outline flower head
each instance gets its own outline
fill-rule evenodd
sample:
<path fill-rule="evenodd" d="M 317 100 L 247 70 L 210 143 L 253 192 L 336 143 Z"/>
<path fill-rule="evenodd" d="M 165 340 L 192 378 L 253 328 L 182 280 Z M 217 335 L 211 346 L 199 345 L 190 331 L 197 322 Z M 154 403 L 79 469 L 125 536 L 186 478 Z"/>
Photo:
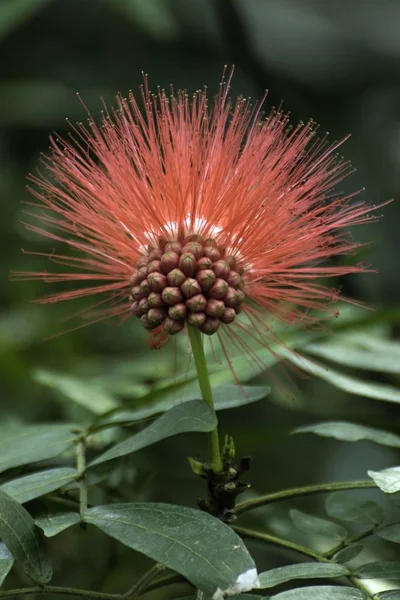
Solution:
<path fill-rule="evenodd" d="M 45 159 L 47 173 L 32 177 L 41 225 L 27 224 L 28 228 L 69 246 L 70 254 L 51 254 L 48 258 L 74 269 L 50 275 L 46 272 L 20 274 L 49 282 L 78 281 L 81 287 L 48 296 L 42 302 L 53 302 L 86 296 L 101 296 L 96 304 L 105 303 L 101 319 L 114 314 L 138 317 L 155 342 L 182 331 L 188 323 L 206 334 L 233 337 L 238 330 L 265 341 L 264 313 L 288 322 L 316 320 L 316 311 L 331 312 L 338 293 L 322 285 L 319 279 L 364 271 L 363 266 L 326 266 L 326 259 L 351 252 L 358 246 L 345 234 L 348 227 L 371 221 L 366 203 L 337 195 L 333 188 L 350 172 L 349 164 L 338 159 L 335 152 L 339 144 L 328 145 L 326 138 L 316 139 L 314 122 L 289 129 L 287 115 L 274 109 L 264 118 L 260 105 L 252 109 L 242 97 L 231 103 L 228 80 L 222 84 L 210 110 L 205 90 L 195 93 L 191 99 L 186 92 L 150 94 L 146 79 L 142 91 L 142 110 L 133 95 L 117 98 L 117 108 L 104 114 L 97 125 L 89 113 L 89 125 L 77 124 L 70 140 L 52 139 L 51 155 Z"/>

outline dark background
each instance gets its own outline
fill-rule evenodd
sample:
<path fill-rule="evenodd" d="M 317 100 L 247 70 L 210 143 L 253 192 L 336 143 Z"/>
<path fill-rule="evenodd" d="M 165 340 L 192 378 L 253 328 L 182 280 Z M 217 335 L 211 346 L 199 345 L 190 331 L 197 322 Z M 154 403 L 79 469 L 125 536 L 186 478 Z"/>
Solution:
<path fill-rule="evenodd" d="M 341 150 L 358 171 L 342 185 L 345 191 L 366 187 L 364 195 L 372 205 L 399 196 L 400 180 L 400 2 L 395 0 L 93 0 L 0 0 L 0 187 L 1 193 L 0 384 L 2 427 L 10 427 L 21 419 L 40 421 L 74 416 L 74 409 L 60 402 L 56 394 L 33 381 L 34 370 L 45 368 L 92 378 L 120 363 L 125 365 L 124 377 L 129 377 L 128 365 L 147 352 L 145 335 L 131 322 L 117 328 L 101 324 L 46 340 L 65 328 L 63 319 L 79 306 L 30 304 L 47 290 L 41 282 L 9 283 L 8 271 L 36 269 L 42 260 L 21 253 L 21 248 L 51 253 L 52 244 L 23 229 L 23 200 L 27 200 L 26 175 L 37 167 L 40 151 L 46 151 L 50 132 L 66 133 L 66 120 L 85 120 L 85 112 L 75 95 L 78 91 L 95 116 L 101 108 L 100 96 L 110 101 L 117 92 L 137 91 L 144 71 L 149 74 L 151 86 L 197 89 L 207 84 L 211 96 L 217 89 L 224 64 L 236 64 L 231 95 L 242 93 L 256 100 L 269 88 L 267 106 L 279 104 L 282 99 L 294 123 L 313 117 L 336 140 L 350 132 L 352 137 Z M 396 463 L 395 452 L 367 443 L 352 445 L 306 437 L 287 438 L 288 431 L 295 425 L 319 419 L 343 417 L 373 424 L 399 421 L 395 406 L 348 396 L 321 383 L 303 381 L 308 401 L 297 403 L 285 395 L 276 394 L 268 403 L 223 414 L 222 426 L 235 436 L 239 453 L 253 453 L 256 462 L 250 478 L 258 492 L 317 480 L 365 478 L 367 468 L 378 469 Z M 376 224 L 358 228 L 354 234 L 359 241 L 373 240 L 364 258 L 380 273 L 346 278 L 344 291 L 382 310 L 400 305 L 399 251 L 400 203 L 394 202 L 383 209 L 384 217 Z M 193 451 L 190 440 L 181 438 L 143 454 L 138 487 L 147 498 L 194 503 L 202 488 L 194 484 L 184 456 Z M 73 566 L 76 548 L 68 537 L 71 547 L 59 560 Z M 106 555 L 105 551 L 96 560 L 100 565 Z M 132 389 L 143 384 L 132 379 Z"/>

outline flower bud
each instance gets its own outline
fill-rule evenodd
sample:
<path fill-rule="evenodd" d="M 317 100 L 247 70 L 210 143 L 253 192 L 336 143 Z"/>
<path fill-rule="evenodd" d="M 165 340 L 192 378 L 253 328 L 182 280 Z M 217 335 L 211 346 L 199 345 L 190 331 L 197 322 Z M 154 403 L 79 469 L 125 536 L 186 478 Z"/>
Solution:
<path fill-rule="evenodd" d="M 238 299 L 238 305 L 240 306 L 245 300 L 245 293 L 241 290 L 236 290 Z"/>
<path fill-rule="evenodd" d="M 149 263 L 147 267 L 148 271 L 148 275 L 149 274 L 153 272 L 160 272 L 160 267 L 161 263 L 160 260 L 154 260 L 150 262 Z"/>
<path fill-rule="evenodd" d="M 189 277 L 193 276 L 196 270 L 196 260 L 193 254 L 189 253 L 184 253 L 186 254 L 182 254 L 179 260 L 179 267 L 182 272 L 188 277 Z"/>
<path fill-rule="evenodd" d="M 180 269 L 176 268 L 174 269 L 168 273 L 167 277 L 167 281 L 169 286 L 176 286 L 178 287 L 185 281 L 186 277 L 184 273 L 183 273 Z"/>
<path fill-rule="evenodd" d="M 211 259 L 207 257 L 201 257 L 197 262 L 197 270 L 198 272 L 205 269 L 212 269 L 212 267 L 213 263 Z"/>
<path fill-rule="evenodd" d="M 182 245 L 178 242 L 172 241 L 174 242 L 168 242 L 165 246 L 165 252 L 167 253 L 172 252 L 177 254 L 180 255 L 182 250 Z"/>
<path fill-rule="evenodd" d="M 243 281 L 241 277 L 237 271 L 235 271 L 231 270 L 229 276 L 227 280 L 230 286 L 234 288 L 235 289 L 240 289 L 244 286 Z"/>
<path fill-rule="evenodd" d="M 148 267 L 142 267 L 138 269 L 138 278 L 139 282 L 141 282 L 146 278 L 148 273 L 147 268 Z"/>
<path fill-rule="evenodd" d="M 132 286 L 136 286 L 139 285 L 140 281 L 139 278 L 138 271 L 139 270 L 135 269 L 132 274 L 130 279 L 130 283 Z"/>
<path fill-rule="evenodd" d="M 217 260 L 213 265 L 213 270 L 217 278 L 221 278 L 227 280 L 230 274 L 230 268 L 228 264 L 223 260 Z M 151 262 L 148 267 L 150 271 L 150 268 L 150 267 Z"/>
<path fill-rule="evenodd" d="M 175 252 L 170 251 L 163 254 L 160 260 L 160 268 L 162 272 L 166 274 L 178 266 L 179 262 L 179 256 L 180 255 Z"/>
<path fill-rule="evenodd" d="M 211 298 L 207 303 L 207 305 L 204 311 L 205 312 L 207 316 L 212 317 L 218 318 L 219 317 L 224 313 L 225 307 L 224 302 L 220 300 L 215 299 Z"/>
<path fill-rule="evenodd" d="M 207 301 L 205 297 L 201 294 L 197 294 L 186 301 L 186 305 L 192 313 L 194 313 L 203 312 L 207 304 Z"/>
<path fill-rule="evenodd" d="M 166 311 L 160 308 L 150 308 L 147 314 L 149 323 L 159 326 L 163 322 L 166 317 Z"/>
<path fill-rule="evenodd" d="M 163 253 L 164 252 L 160 249 L 162 248 L 156 248 L 151 251 L 149 255 L 149 262 L 156 260 L 160 260 Z"/>
<path fill-rule="evenodd" d="M 216 279 L 213 285 L 209 291 L 208 294 L 210 298 L 220 299 L 224 298 L 227 292 L 229 287 L 227 282 L 225 280 L 221 279 Z"/>
<path fill-rule="evenodd" d="M 220 325 L 220 320 L 216 318 L 208 317 L 207 317 L 204 323 L 200 328 L 201 331 L 207 335 L 211 335 L 217 331 Z"/>
<path fill-rule="evenodd" d="M 163 301 L 160 293 L 151 292 L 148 297 L 148 302 L 150 307 L 155 308 L 160 308 L 164 306 L 164 301 Z"/>
<path fill-rule="evenodd" d="M 174 305 L 183 301 L 183 296 L 179 288 L 175 287 L 165 287 L 165 288 L 162 292 L 162 298 L 164 302 L 170 306 Z"/>
<path fill-rule="evenodd" d="M 237 262 L 235 256 L 231 255 L 227 255 L 224 260 L 228 265 L 230 269 L 235 269 L 236 263 Z"/>
<path fill-rule="evenodd" d="M 141 321 L 145 329 L 152 329 L 153 327 L 153 325 L 149 322 L 147 314 L 143 314 L 141 317 Z"/>
<path fill-rule="evenodd" d="M 221 258 L 221 254 L 217 247 L 210 246 L 206 246 L 204 249 L 204 256 L 209 258 L 214 262 L 218 261 Z"/>
<path fill-rule="evenodd" d="M 148 311 L 149 310 L 149 306 L 147 298 L 142 298 L 138 303 L 138 307 L 142 312 L 142 314 Z"/>
<path fill-rule="evenodd" d="M 134 301 L 131 306 L 131 310 L 134 315 L 138 317 L 140 317 L 143 313 L 142 311 L 139 307 L 139 303 L 138 301 Z"/>
<path fill-rule="evenodd" d="M 201 327 L 204 323 L 206 319 L 206 315 L 202 312 L 197 312 L 199 313 L 189 313 L 187 317 L 187 323 L 192 326 L 197 327 Z"/>
<path fill-rule="evenodd" d="M 153 292 L 160 293 L 165 288 L 167 281 L 166 276 L 158 272 L 154 272 L 149 274 L 147 280 L 149 287 L 149 292 Z M 143 281 L 141 285 L 143 285 Z"/>
<path fill-rule="evenodd" d="M 189 234 L 184 240 L 184 244 L 187 244 L 191 242 L 198 242 L 199 244 L 203 244 L 203 237 L 199 234 Z"/>
<path fill-rule="evenodd" d="M 204 253 L 203 245 L 199 243 L 194 241 L 185 244 L 182 249 L 182 253 L 189 253 L 193 254 L 196 259 L 197 260 L 203 257 Z"/>
<path fill-rule="evenodd" d="M 185 322 L 184 320 L 178 321 L 176 321 L 170 318 L 171 317 L 166 317 L 165 321 L 164 322 L 164 329 L 168 334 L 172 335 L 176 334 L 181 331 L 184 327 L 185 326 Z"/>
<path fill-rule="evenodd" d="M 196 278 L 199 284 L 202 291 L 205 292 L 209 290 L 212 286 L 216 280 L 216 276 L 213 270 L 209 269 L 205 269 L 199 272 L 198 271 Z"/>
<path fill-rule="evenodd" d="M 179 303 L 172 306 L 168 309 L 168 315 L 171 319 L 176 320 L 178 320 L 185 319 L 187 312 L 187 308 L 185 304 L 183 303 Z"/>
<path fill-rule="evenodd" d="M 145 295 L 145 294 L 141 288 L 140 286 L 134 286 L 131 291 L 131 294 L 134 299 L 134 300 L 138 301 L 142 299 Z"/>
<path fill-rule="evenodd" d="M 149 261 L 149 257 L 147 255 L 143 255 L 138 259 L 137 264 L 137 268 L 139 269 L 143 267 L 146 267 Z"/>
<path fill-rule="evenodd" d="M 226 294 L 224 298 L 224 302 L 227 307 L 233 308 L 239 305 L 239 297 L 237 291 L 232 287 L 228 287 L 227 293 Z"/>
<path fill-rule="evenodd" d="M 146 279 L 144 279 L 139 286 L 145 296 L 147 297 L 151 290 L 149 281 Z"/>
<path fill-rule="evenodd" d="M 217 244 L 216 240 L 212 238 L 209 238 L 203 241 L 204 246 L 207 246 L 217 248 Z"/>
<path fill-rule="evenodd" d="M 189 277 L 190 278 L 185 279 L 185 280 L 180 287 L 181 290 L 183 294 L 186 298 L 190 298 L 196 295 L 197 294 L 201 293 L 201 289 L 199 284 L 197 280 Z"/>
<path fill-rule="evenodd" d="M 233 308 L 225 308 L 224 312 L 223 313 L 220 317 L 220 321 L 223 323 L 228 324 L 232 323 L 235 319 L 236 315 L 235 309 Z"/>

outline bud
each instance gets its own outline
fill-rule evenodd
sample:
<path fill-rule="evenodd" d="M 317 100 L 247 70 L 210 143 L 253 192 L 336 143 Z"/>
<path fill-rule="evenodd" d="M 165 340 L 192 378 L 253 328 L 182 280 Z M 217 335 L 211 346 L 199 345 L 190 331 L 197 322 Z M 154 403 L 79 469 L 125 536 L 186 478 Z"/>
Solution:
<path fill-rule="evenodd" d="M 187 308 L 185 304 L 183 303 L 179 303 L 169 307 L 168 311 L 168 315 L 171 319 L 176 320 L 186 319 L 185 318 L 187 313 Z"/>
<path fill-rule="evenodd" d="M 138 278 L 139 282 L 141 282 L 146 278 L 148 273 L 147 268 L 148 267 L 142 267 L 138 269 Z"/>
<path fill-rule="evenodd" d="M 217 260 L 213 265 L 213 269 L 215 274 L 217 278 L 221 278 L 227 280 L 230 274 L 230 268 L 228 264 L 223 260 Z M 150 268 L 150 267 L 151 262 L 148 267 L 150 271 Z"/>
<path fill-rule="evenodd" d="M 149 281 L 146 279 L 144 279 L 139 286 L 143 293 L 146 298 L 152 290 L 151 290 Z"/>
<path fill-rule="evenodd" d="M 170 306 L 174 305 L 183 301 L 183 296 L 179 288 L 173 287 L 165 287 L 165 288 L 162 292 L 162 298 L 164 302 Z"/>
<path fill-rule="evenodd" d="M 207 300 L 202 294 L 198 294 L 186 301 L 186 305 L 189 309 L 191 312 L 196 313 L 203 312 L 207 304 Z"/>
<path fill-rule="evenodd" d="M 229 255 L 225 256 L 225 261 L 228 265 L 230 269 L 235 269 L 236 263 L 237 262 L 235 257 L 232 255 Z"/>
<path fill-rule="evenodd" d="M 163 253 L 164 252 L 160 249 L 162 248 L 156 248 L 151 251 L 149 255 L 149 262 L 156 260 L 160 260 Z"/>
<path fill-rule="evenodd" d="M 172 252 L 177 254 L 180 255 L 182 250 L 182 245 L 178 242 L 174 242 L 168 242 L 165 246 L 165 252 L 167 253 Z"/>
<path fill-rule="evenodd" d="M 214 238 L 209 238 L 205 240 L 204 241 L 204 246 L 207 246 L 217 248 L 217 243 Z"/>
<path fill-rule="evenodd" d="M 227 293 L 226 294 L 224 298 L 224 302 L 227 307 L 233 308 L 239 305 L 239 297 L 237 291 L 232 287 L 228 287 Z"/>
<path fill-rule="evenodd" d="M 146 255 L 140 257 L 137 262 L 137 268 L 139 269 L 143 267 L 146 267 L 149 261 L 149 257 Z"/>
<path fill-rule="evenodd" d="M 138 306 L 138 308 L 142 311 L 142 315 L 145 311 L 146 313 L 149 309 L 149 306 L 147 298 L 143 298 L 139 301 Z"/>
<path fill-rule="evenodd" d="M 157 272 L 153 272 L 148 275 L 147 281 L 149 286 L 149 292 L 153 292 L 160 293 L 166 287 L 167 280 L 166 276 L 161 273 Z M 143 285 L 143 281 L 141 285 Z"/>
<path fill-rule="evenodd" d="M 201 293 L 201 289 L 199 284 L 197 280 L 189 277 L 184 281 L 180 288 L 183 294 L 186 298 L 190 298 L 196 295 L 197 294 Z"/>
<path fill-rule="evenodd" d="M 211 288 L 216 280 L 216 276 L 213 270 L 209 269 L 205 269 L 199 272 L 198 271 L 196 278 L 199 284 L 202 291 L 206 292 L 211 289 Z"/>
<path fill-rule="evenodd" d="M 221 257 L 221 253 L 220 252 L 216 247 L 210 246 L 206 246 L 204 249 L 204 256 L 209 258 L 214 262 L 218 261 Z"/>
<path fill-rule="evenodd" d="M 178 333 L 183 329 L 185 325 L 185 321 L 184 320 L 178 321 L 174 320 L 167 316 L 164 322 L 164 329 L 168 334 L 173 335 Z"/>
<path fill-rule="evenodd" d="M 200 258 L 197 262 L 197 270 L 198 272 L 204 269 L 212 269 L 212 267 L 213 263 L 211 259 L 207 257 L 202 257 L 204 258 Z"/>
<path fill-rule="evenodd" d="M 186 254 L 182 254 L 179 260 L 179 267 L 187 277 L 189 277 L 193 276 L 196 270 L 196 260 L 193 254 L 189 253 L 184 253 Z"/>
<path fill-rule="evenodd" d="M 232 271 L 231 269 L 229 276 L 227 280 L 230 286 L 234 288 L 235 289 L 240 289 L 244 286 L 243 281 L 241 277 L 237 271 Z"/>
<path fill-rule="evenodd" d="M 133 286 L 137 286 L 140 282 L 137 269 L 135 269 L 132 274 L 130 280 L 131 285 Z"/>
<path fill-rule="evenodd" d="M 148 275 L 149 274 L 153 272 L 160 272 L 160 267 L 161 263 L 160 260 L 154 260 L 150 262 L 149 263 L 147 267 L 148 271 Z"/>
<path fill-rule="evenodd" d="M 132 303 L 131 308 L 132 313 L 136 316 L 139 317 L 143 314 L 142 310 L 139 308 L 139 304 L 138 301 L 136 301 Z"/>
<path fill-rule="evenodd" d="M 220 317 L 220 321 L 225 324 L 229 324 L 233 322 L 235 320 L 236 314 L 235 309 L 233 308 L 225 308 L 224 312 L 223 313 Z"/>
<path fill-rule="evenodd" d="M 225 307 L 224 303 L 220 300 L 214 299 L 210 299 L 207 303 L 207 305 L 204 311 L 206 314 L 208 316 L 217 318 L 224 314 Z"/>
<path fill-rule="evenodd" d="M 166 317 L 166 313 L 165 310 L 158 308 L 150 308 L 147 314 L 149 323 L 159 326 L 163 322 Z"/>
<path fill-rule="evenodd" d="M 238 299 L 239 307 L 245 300 L 245 293 L 241 290 L 236 290 L 237 295 Z"/>
<path fill-rule="evenodd" d="M 198 260 L 203 257 L 204 253 L 204 251 L 203 247 L 200 243 L 193 241 L 190 242 L 185 244 L 182 249 L 182 253 L 189 253 L 193 254 L 196 259 L 197 260 Z"/>
<path fill-rule="evenodd" d="M 179 262 L 179 256 L 180 255 L 175 252 L 170 251 L 163 254 L 160 260 L 160 268 L 162 272 L 166 274 L 170 272 L 170 271 L 178 266 Z"/>
<path fill-rule="evenodd" d="M 202 312 L 197 312 L 199 313 L 189 313 L 187 317 L 187 323 L 192 326 L 197 327 L 201 327 L 204 323 L 206 319 L 206 315 Z"/>
<path fill-rule="evenodd" d="M 211 317 L 207 317 L 204 323 L 200 328 L 201 331 L 207 335 L 211 335 L 217 331 L 220 325 L 220 323 L 219 319 Z"/>
<path fill-rule="evenodd" d="M 208 294 L 210 298 L 220 299 L 224 298 L 227 292 L 229 287 L 227 282 L 225 280 L 221 279 L 216 279 L 213 285 L 209 291 Z"/>
<path fill-rule="evenodd" d="M 148 302 L 150 307 L 156 308 L 160 308 L 164 306 L 164 302 L 163 301 L 160 293 L 151 292 L 148 297 Z"/>
<path fill-rule="evenodd" d="M 132 288 L 131 293 L 132 297 L 137 301 L 141 300 L 145 295 L 143 291 L 140 286 L 136 286 Z"/>
<path fill-rule="evenodd" d="M 169 286 L 175 286 L 179 287 L 185 281 L 186 277 L 184 273 L 183 273 L 180 269 L 176 268 L 174 269 L 168 273 L 167 277 L 167 281 Z"/>
<path fill-rule="evenodd" d="M 199 234 L 189 234 L 184 240 L 184 244 L 187 244 L 191 242 L 198 242 L 198 243 L 203 245 L 203 237 Z"/>
<path fill-rule="evenodd" d="M 153 327 L 153 325 L 149 322 L 147 314 L 143 314 L 141 317 L 141 321 L 145 329 L 152 329 Z"/>

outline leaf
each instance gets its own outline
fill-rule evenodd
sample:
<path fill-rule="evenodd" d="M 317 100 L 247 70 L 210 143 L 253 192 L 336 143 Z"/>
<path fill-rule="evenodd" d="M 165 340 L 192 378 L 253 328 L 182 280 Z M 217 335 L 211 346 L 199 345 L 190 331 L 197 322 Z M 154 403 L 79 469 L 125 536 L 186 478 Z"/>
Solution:
<path fill-rule="evenodd" d="M 317 600 L 367 600 L 368 596 L 359 590 L 351 587 L 339 586 L 309 586 L 279 593 L 271 597 L 271 600 L 310 600 L 314 598 Z"/>
<path fill-rule="evenodd" d="M 187 507 L 157 503 L 128 503 L 94 507 L 88 510 L 84 518 L 87 523 L 91 523 L 109 535 L 127 546 L 144 554 L 186 577 L 195 587 L 217 600 L 221 600 L 224 593 L 230 595 L 251 590 L 257 586 L 258 580 L 254 562 L 242 541 L 231 528 L 207 513 Z"/>
<path fill-rule="evenodd" d="M 386 493 L 394 493 L 400 491 L 400 466 L 398 467 L 393 467 L 382 470 L 377 472 L 371 470 L 367 473 L 373 480 L 380 489 Z"/>
<path fill-rule="evenodd" d="M 62 453 L 70 447 L 76 438 L 73 432 L 73 425 L 45 424 L 47 425 L 39 425 L 27 426 L 16 432 L 14 431 L 9 435 L 3 435 L 0 444 L 0 473 L 6 470 L 14 467 L 33 463 L 52 458 Z"/>
<path fill-rule="evenodd" d="M 396 447 L 400 447 L 400 436 L 390 432 L 375 428 L 358 424 L 342 421 L 332 421 L 328 422 L 323 422 L 311 425 L 296 428 L 292 433 L 313 433 L 325 437 L 331 437 L 341 441 L 354 442 L 362 440 L 372 441 L 381 445 Z"/>
<path fill-rule="evenodd" d="M 185 432 L 209 432 L 216 428 L 217 420 L 214 412 L 203 400 L 194 400 L 176 406 L 164 414 L 145 429 L 123 441 L 117 444 L 91 462 L 88 466 L 89 468 L 102 463 L 134 452 L 145 447 L 153 444 L 163 439 Z"/>
<path fill-rule="evenodd" d="M 391 590 L 387 591 L 381 592 L 376 597 L 380 600 L 400 600 L 400 590 Z"/>
<path fill-rule="evenodd" d="M 7 34 L 12 32 L 18 26 L 26 21 L 34 14 L 48 4 L 50 0 L 35 0 L 33 3 L 32 0 L 2 0 L 0 4 L 0 38 L 4 37 Z"/>
<path fill-rule="evenodd" d="M 347 535 L 347 532 L 345 528 L 331 521 L 310 515 L 296 509 L 292 509 L 290 512 L 290 516 L 295 527 L 301 531 L 308 534 L 317 535 L 341 541 L 345 539 Z"/>
<path fill-rule="evenodd" d="M 400 579 L 400 561 L 384 561 L 374 562 L 361 566 L 354 570 L 355 575 L 359 578 L 364 579 L 378 579 L 378 578 L 390 580 L 395 578 L 395 580 Z"/>
<path fill-rule="evenodd" d="M 308 374 L 315 376 L 348 393 L 377 400 L 400 403 L 400 389 L 388 384 L 371 382 L 352 377 L 330 368 L 318 362 L 312 361 L 294 354 L 282 348 L 278 353 L 297 367 Z"/>
<path fill-rule="evenodd" d="M 73 376 L 45 370 L 37 370 L 34 375 L 34 380 L 39 383 L 50 388 L 58 391 L 65 400 L 72 401 L 94 414 L 100 415 L 116 408 L 120 405 L 112 395 L 107 393 L 99 386 Z"/>
<path fill-rule="evenodd" d="M 174 389 L 172 393 L 168 393 L 160 396 L 158 391 L 152 392 L 146 396 L 139 399 L 140 406 L 127 410 L 123 408 L 116 410 L 97 422 L 102 425 L 109 423 L 126 423 L 133 422 L 145 419 L 169 410 L 177 405 L 177 398 L 182 403 L 201 398 L 201 392 L 197 385 L 181 391 Z M 266 386 L 244 386 L 240 387 L 232 384 L 227 384 L 213 388 L 213 393 L 215 408 L 216 411 L 234 408 L 249 404 L 267 397 L 272 389 Z M 154 402 L 154 395 L 156 399 Z"/>
<path fill-rule="evenodd" d="M 353 544 L 340 551 L 335 555 L 335 560 L 339 563 L 345 563 L 349 562 L 359 555 L 363 549 L 363 544 Z"/>
<path fill-rule="evenodd" d="M 60 513 L 53 515 L 42 517 L 35 519 L 36 525 L 42 529 L 46 537 L 52 537 L 59 534 L 66 529 L 81 521 L 79 513 L 69 512 L 66 513 Z"/>
<path fill-rule="evenodd" d="M 376 529 L 375 533 L 383 539 L 396 543 L 400 543 L 400 523 L 396 523 L 380 528 Z"/>
<path fill-rule="evenodd" d="M 62 487 L 72 481 L 75 480 L 78 474 L 76 469 L 66 467 L 64 468 L 56 468 L 43 471 L 15 479 L 0 486 L 1 489 L 20 503 L 22 504 L 31 500 L 47 494 Z"/>
<path fill-rule="evenodd" d="M 325 504 L 326 510 L 329 516 L 333 518 L 345 521 L 362 523 L 363 524 L 372 524 L 376 525 L 382 522 L 384 515 L 381 506 L 370 500 L 354 497 L 354 494 L 343 492 L 336 492 L 329 495 Z"/>
<path fill-rule="evenodd" d="M 31 516 L 18 502 L 6 494 L 4 491 L 0 490 L 0 537 L 4 542 L 23 571 L 35 581 L 42 585 L 50 581 L 52 574 L 52 569 L 50 561 L 45 549 L 43 540 L 39 533 Z"/>
<path fill-rule="evenodd" d="M 263 589 L 274 587 L 283 583 L 297 579 L 331 578 L 349 575 L 350 571 L 342 565 L 335 564 L 301 563 L 277 568 L 264 572 L 259 575 L 260 583 L 260 588 Z"/>
<path fill-rule="evenodd" d="M 14 558 L 4 543 L 0 542 L 0 588 L 4 582 L 14 563 Z"/>

